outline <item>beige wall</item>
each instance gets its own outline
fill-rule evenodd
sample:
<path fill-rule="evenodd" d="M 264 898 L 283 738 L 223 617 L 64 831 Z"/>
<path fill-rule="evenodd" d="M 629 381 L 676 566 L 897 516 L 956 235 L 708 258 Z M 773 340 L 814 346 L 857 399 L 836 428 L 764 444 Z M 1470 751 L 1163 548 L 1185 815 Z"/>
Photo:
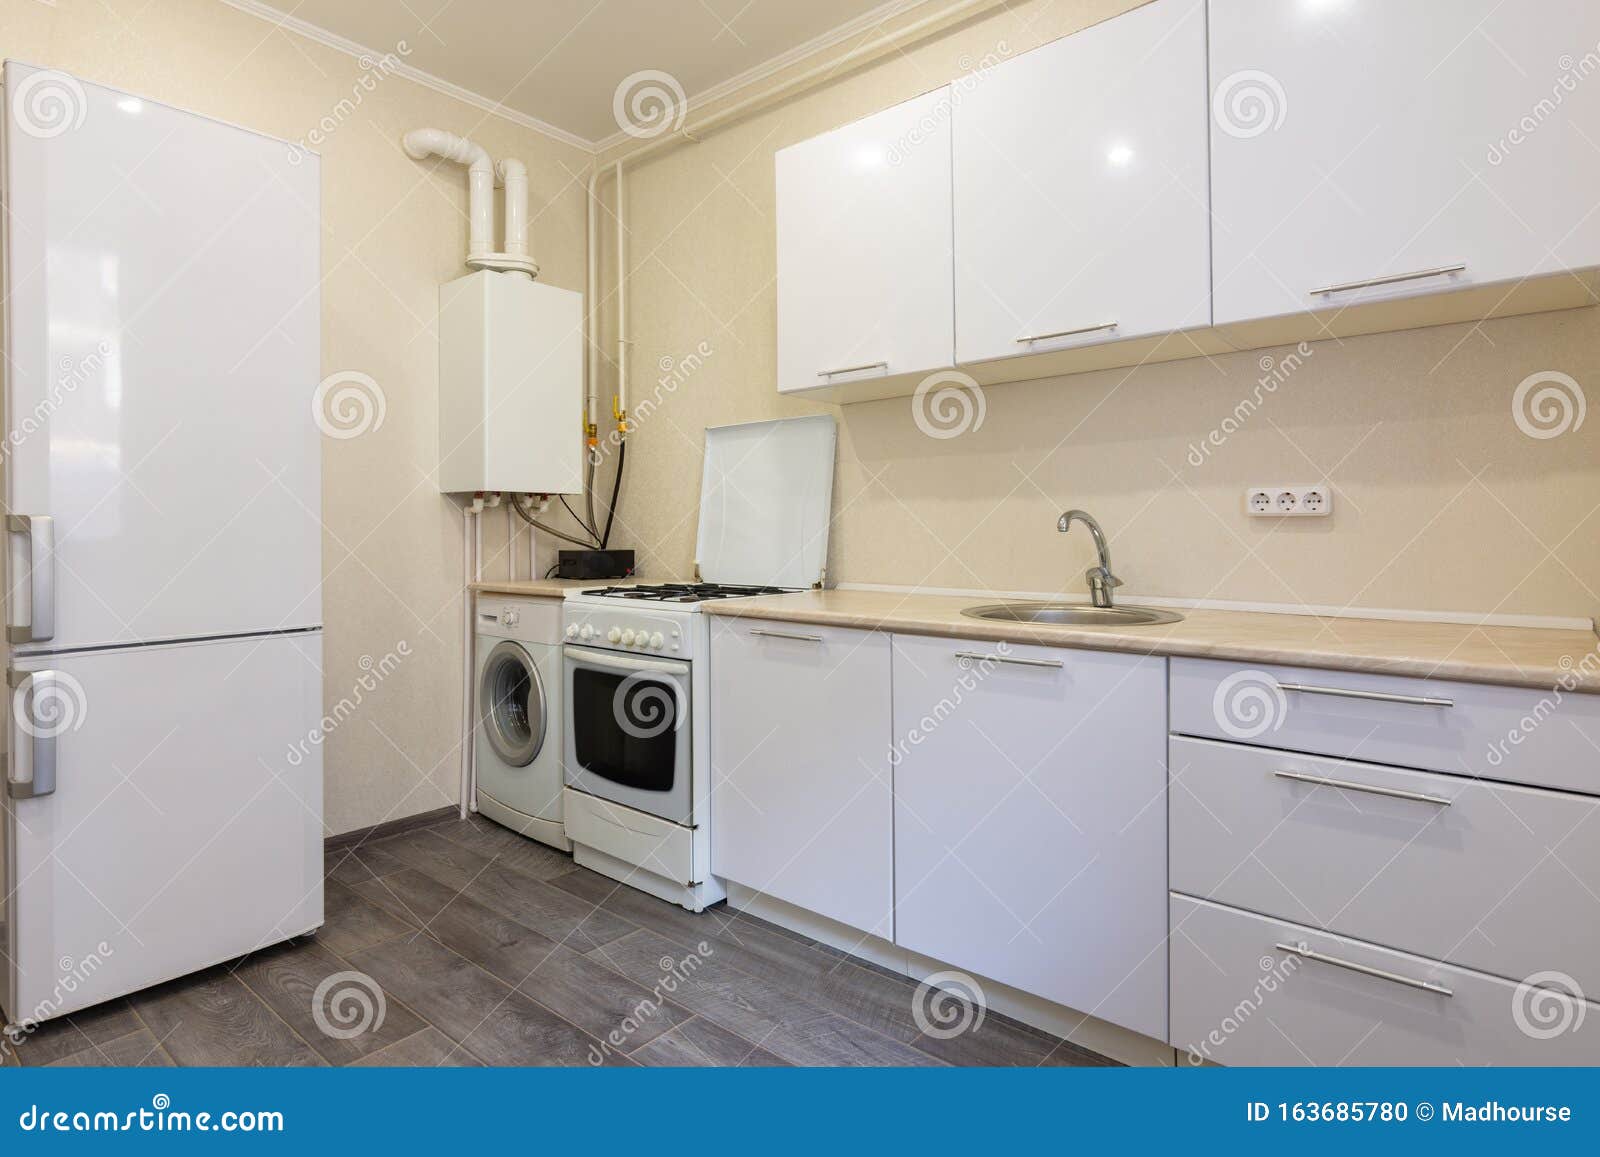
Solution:
<path fill-rule="evenodd" d="M 466 234 L 464 174 L 451 166 L 432 172 L 404 157 L 397 140 L 405 129 L 432 124 L 476 137 L 494 156 L 521 156 L 530 168 L 534 249 L 547 282 L 572 289 L 583 288 L 583 153 L 402 79 L 383 78 L 349 114 L 334 114 L 362 76 L 363 64 L 211 0 L 62 0 L 54 7 L 34 0 L 0 0 L 0 54 L 51 67 L 289 139 L 302 139 L 327 115 L 337 122 L 323 145 L 323 371 L 357 370 L 375 377 L 386 397 L 382 428 L 347 441 L 324 440 L 325 697 L 330 709 L 355 689 L 365 656 L 378 663 L 404 640 L 412 653 L 329 738 L 325 749 L 327 826 L 336 833 L 456 802 L 458 782 L 462 648 L 461 512 L 436 492 L 431 477 L 436 461 L 436 286 L 461 273 Z M 502 571 L 500 523 L 486 527 L 489 572 Z"/>
<path fill-rule="evenodd" d="M 1573 375 L 1600 401 L 1600 310 L 1593 309 L 1317 344 L 1309 358 L 1222 447 L 1195 467 L 1188 450 L 1256 391 L 1263 351 L 990 388 L 982 429 L 942 442 L 919 433 L 909 399 L 844 406 L 831 567 L 837 581 L 1079 593 L 1092 553 L 1082 532 L 1063 540 L 1052 530 L 1056 515 L 1070 505 L 1090 509 L 1112 534 L 1117 571 L 1137 594 L 1345 606 L 1576 616 L 1600 613 L 1600 419 L 1546 442 L 1523 436 L 1512 421 L 1511 393 L 1530 372 L 1555 369 Z M 1020 52 L 1134 5 L 1064 1 L 1020 5 L 640 166 L 627 181 L 634 398 L 651 395 L 658 361 L 683 359 L 704 340 L 713 356 L 638 426 L 622 511 L 627 537 L 653 572 L 685 576 L 692 566 L 702 427 L 820 409 L 776 396 L 773 152 L 942 83 L 989 55 Z M 1336 514 L 1331 520 L 1251 521 L 1241 511 L 1248 484 L 1310 482 L 1328 477 L 1336 490 Z"/>

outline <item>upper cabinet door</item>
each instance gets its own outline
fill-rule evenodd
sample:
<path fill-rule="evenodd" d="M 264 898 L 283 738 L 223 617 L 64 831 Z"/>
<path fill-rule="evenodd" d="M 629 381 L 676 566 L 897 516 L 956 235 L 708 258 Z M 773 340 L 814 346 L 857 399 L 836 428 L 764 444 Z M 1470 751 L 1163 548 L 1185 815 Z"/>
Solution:
<path fill-rule="evenodd" d="M 1600 5 L 1591 0 L 1449 0 L 1210 0 L 1210 51 L 1216 323 L 1220 324 L 1521 278 L 1600 264 L 1600 213 L 1594 209 L 1600 171 L 1600 85 L 1581 77 L 1581 63 L 1600 41 Z"/>
<path fill-rule="evenodd" d="M 1161 0 L 1023 55 L 959 84 L 953 132 L 957 357 L 972 362 L 1204 326 L 1211 324 L 1205 99 L 1206 29 L 1204 0 Z"/>
<path fill-rule="evenodd" d="M 776 155 L 779 390 L 788 391 L 931 371 L 953 364 L 952 318 L 950 112 L 948 88 L 942 88 L 780 152 Z"/>

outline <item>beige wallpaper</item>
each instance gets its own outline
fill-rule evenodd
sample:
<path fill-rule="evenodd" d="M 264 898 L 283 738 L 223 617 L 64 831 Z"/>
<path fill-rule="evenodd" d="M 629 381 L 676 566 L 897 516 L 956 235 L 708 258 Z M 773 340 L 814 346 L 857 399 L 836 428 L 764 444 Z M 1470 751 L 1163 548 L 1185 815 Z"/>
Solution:
<path fill-rule="evenodd" d="M 1545 370 L 1569 374 L 1593 396 L 1600 387 L 1600 310 L 1590 309 L 1312 345 L 1273 390 L 1257 385 L 1291 350 L 1264 351 L 988 388 L 981 427 L 941 440 L 920 432 L 909 399 L 844 406 L 831 566 L 836 581 L 1081 594 L 1092 551 L 1084 535 L 1057 536 L 1055 515 L 1073 505 L 1095 513 L 1111 535 L 1115 565 L 1131 594 L 1451 612 L 1583 616 L 1600 613 L 1600 428 L 1594 417 L 1558 437 L 1530 438 L 1513 419 L 1513 394 L 1525 377 Z M 683 576 L 691 569 L 702 427 L 820 409 L 775 395 L 774 151 L 945 82 L 988 56 L 1017 53 L 1134 5 L 1065 1 L 1021 4 L 640 166 L 627 177 L 633 398 L 661 398 L 634 436 L 622 514 L 627 539 L 653 573 Z M 1260 521 L 1242 514 L 1247 485 L 1329 480 L 1335 489 L 1331 519 Z M 658 386 L 659 367 L 678 368 L 703 342 L 710 351 L 678 386 Z M 1192 450 L 1216 430 L 1221 445 Z"/>
<path fill-rule="evenodd" d="M 406 158 L 397 144 L 404 129 L 432 125 L 471 135 L 496 156 L 520 156 L 530 167 L 533 249 L 552 285 L 582 289 L 584 253 L 582 180 L 585 154 L 306 40 L 212 0 L 0 0 L 0 54 L 55 68 L 296 141 L 319 132 L 323 167 L 323 370 L 364 372 L 377 382 L 386 402 L 383 423 L 356 438 L 324 441 L 325 697 L 330 712 L 344 699 L 361 704 L 326 740 L 326 823 L 336 833 L 456 802 L 461 721 L 462 515 L 436 492 L 436 286 L 465 271 L 465 176 L 453 166 L 433 171 Z M 491 519 L 486 531 L 489 570 L 503 569 L 501 523 Z M 358 689 L 369 668 L 391 670 L 372 690 Z"/>

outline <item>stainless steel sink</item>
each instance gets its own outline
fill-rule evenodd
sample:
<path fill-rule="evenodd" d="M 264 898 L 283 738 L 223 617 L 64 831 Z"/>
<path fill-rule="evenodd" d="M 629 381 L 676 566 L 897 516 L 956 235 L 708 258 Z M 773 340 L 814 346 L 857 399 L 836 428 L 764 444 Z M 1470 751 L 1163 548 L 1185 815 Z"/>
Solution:
<path fill-rule="evenodd" d="M 1083 605 L 1036 602 L 1014 602 L 984 605 L 966 608 L 961 613 L 967 616 L 991 621 L 1070 626 L 1137 626 L 1181 622 L 1183 616 L 1173 612 L 1136 606 L 1103 608 Z"/>

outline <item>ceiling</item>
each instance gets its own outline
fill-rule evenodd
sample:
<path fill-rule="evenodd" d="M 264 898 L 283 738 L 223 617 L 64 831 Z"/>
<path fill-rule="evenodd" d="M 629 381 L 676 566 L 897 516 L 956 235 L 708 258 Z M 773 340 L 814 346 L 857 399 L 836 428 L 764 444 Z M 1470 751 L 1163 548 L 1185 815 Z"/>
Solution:
<path fill-rule="evenodd" d="M 873 19 L 907 7 L 905 0 L 505 0 L 247 0 L 229 1 L 295 29 L 350 50 L 358 46 L 381 55 L 406 42 L 405 65 L 508 109 L 519 119 L 591 145 L 623 137 L 614 104 L 623 81 L 645 71 L 670 76 L 690 101 L 726 91 L 873 23 Z M 634 79 L 625 94 L 643 85 L 671 93 L 671 85 L 658 75 Z M 641 108 L 649 110 L 650 93 L 640 93 Z"/>

